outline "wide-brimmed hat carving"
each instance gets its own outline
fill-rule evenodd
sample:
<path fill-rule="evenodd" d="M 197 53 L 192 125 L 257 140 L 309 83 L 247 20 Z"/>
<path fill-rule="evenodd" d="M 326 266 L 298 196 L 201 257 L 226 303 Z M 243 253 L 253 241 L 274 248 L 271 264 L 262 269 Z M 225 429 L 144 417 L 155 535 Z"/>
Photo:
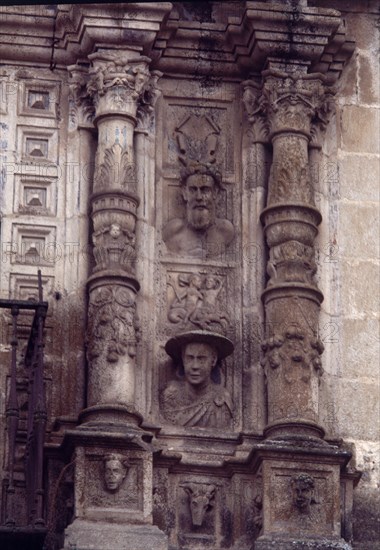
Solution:
<path fill-rule="evenodd" d="M 183 346 L 190 343 L 204 343 L 214 347 L 217 352 L 219 360 L 223 359 L 231 354 L 234 350 L 234 343 L 226 337 L 220 334 L 208 331 L 200 330 L 192 330 L 194 331 L 189 331 L 178 334 L 169 339 L 165 346 L 166 351 L 174 360 L 178 361 L 181 357 Z"/>

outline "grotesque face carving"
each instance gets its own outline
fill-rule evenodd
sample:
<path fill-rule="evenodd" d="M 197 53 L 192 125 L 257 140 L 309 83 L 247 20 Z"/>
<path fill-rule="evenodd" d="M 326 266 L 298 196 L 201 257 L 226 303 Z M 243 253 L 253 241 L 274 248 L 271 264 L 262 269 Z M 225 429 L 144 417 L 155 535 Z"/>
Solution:
<path fill-rule="evenodd" d="M 310 512 L 310 505 L 315 503 L 314 494 L 314 481 L 312 477 L 307 474 L 300 474 L 292 478 L 291 483 L 293 495 L 293 502 L 296 508 L 302 513 L 309 514 Z"/>
<path fill-rule="evenodd" d="M 215 202 L 217 194 L 216 186 L 212 176 L 205 174 L 193 174 L 187 178 L 182 194 L 187 207 L 187 220 L 190 226 L 198 230 L 207 228 L 215 222 Z"/>
<path fill-rule="evenodd" d="M 105 456 L 105 470 L 104 475 L 105 485 L 108 491 L 112 492 L 116 492 L 120 487 L 126 476 L 127 472 L 127 468 L 126 461 L 122 459 L 117 455 L 111 455 Z"/>
<path fill-rule="evenodd" d="M 116 223 L 112 223 L 114 224 L 111 224 L 109 233 L 112 238 L 117 239 L 121 234 L 121 227 Z"/>
<path fill-rule="evenodd" d="M 210 380 L 211 371 L 215 367 L 217 360 L 217 351 L 211 346 L 204 343 L 189 343 L 184 348 L 182 352 L 182 358 L 186 380 L 193 386 L 198 387 L 198 388 L 207 386 Z"/>

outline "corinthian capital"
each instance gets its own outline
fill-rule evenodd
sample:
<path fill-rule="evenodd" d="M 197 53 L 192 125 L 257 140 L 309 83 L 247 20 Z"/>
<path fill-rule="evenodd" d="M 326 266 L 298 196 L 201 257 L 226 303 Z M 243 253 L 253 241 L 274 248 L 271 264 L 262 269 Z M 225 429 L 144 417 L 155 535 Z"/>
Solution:
<path fill-rule="evenodd" d="M 75 65 L 68 66 L 69 76 L 69 114 L 70 130 L 75 130 L 78 126 L 93 127 L 93 121 L 95 114 L 95 110 L 92 98 L 88 94 L 87 89 L 87 85 L 89 77 L 87 67 L 82 65 L 77 64 Z"/>
<path fill-rule="evenodd" d="M 272 136 L 279 132 L 288 131 L 295 131 L 303 134 L 310 139 L 311 131 L 311 123 L 324 99 L 325 94 L 324 85 L 324 77 L 320 74 L 307 74 L 300 72 L 284 72 L 276 70 L 263 71 L 264 81 L 261 100 L 260 99 L 261 106 L 267 114 L 271 129 Z"/>
<path fill-rule="evenodd" d="M 261 86 L 253 80 L 247 80 L 242 83 L 244 89 L 242 98 L 245 109 L 250 125 L 250 132 L 253 142 L 257 142 L 268 143 L 269 125 L 265 110 L 265 107 L 262 103 L 263 98 L 262 93 Z"/>
<path fill-rule="evenodd" d="M 144 90 L 140 97 L 137 113 L 137 117 L 138 121 L 137 126 L 139 130 L 147 130 L 153 121 L 155 105 L 161 94 L 161 91 L 156 84 L 163 74 L 161 71 L 152 71 L 149 80 L 146 85 Z"/>
<path fill-rule="evenodd" d="M 87 86 L 87 93 L 94 98 L 97 116 L 116 112 L 122 114 L 128 115 L 135 118 L 139 99 L 143 94 L 149 84 L 150 74 L 148 67 L 150 59 L 144 56 L 140 56 L 136 51 L 130 51 L 114 52 L 102 51 L 88 55 L 92 63 L 89 73 L 89 80 Z"/>

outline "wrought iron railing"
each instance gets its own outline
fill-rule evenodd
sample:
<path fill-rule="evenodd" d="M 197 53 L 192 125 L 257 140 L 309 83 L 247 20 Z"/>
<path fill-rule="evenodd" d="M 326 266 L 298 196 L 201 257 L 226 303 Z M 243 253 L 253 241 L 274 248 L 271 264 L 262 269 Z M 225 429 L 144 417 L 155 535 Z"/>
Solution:
<path fill-rule="evenodd" d="M 38 300 L 29 301 L 0 299 L 0 307 L 10 310 L 12 321 L 10 382 L 6 410 L 8 445 L 7 454 L 8 458 L 7 471 L 7 477 L 4 488 L 5 493 L 3 497 L 4 511 L 0 534 L 1 548 L 21 548 L 23 533 L 29 537 L 34 533 L 38 533 L 40 540 L 45 528 L 43 501 L 43 454 L 47 415 L 43 373 L 44 325 L 48 307 L 48 303 L 43 301 L 41 274 L 38 270 Z M 30 331 L 25 356 L 25 368 L 28 373 L 28 395 L 25 450 L 24 470 L 25 480 L 25 489 L 23 493 L 17 493 L 15 479 L 16 447 L 19 430 L 20 410 L 18 399 L 17 382 L 18 315 L 24 311 L 35 311 Z M 26 511 L 21 519 L 17 512 L 20 508 Z M 26 501 L 21 504 L 20 497 Z M 28 548 L 33 545 L 28 543 Z M 37 548 L 39 544 L 32 546 Z"/>

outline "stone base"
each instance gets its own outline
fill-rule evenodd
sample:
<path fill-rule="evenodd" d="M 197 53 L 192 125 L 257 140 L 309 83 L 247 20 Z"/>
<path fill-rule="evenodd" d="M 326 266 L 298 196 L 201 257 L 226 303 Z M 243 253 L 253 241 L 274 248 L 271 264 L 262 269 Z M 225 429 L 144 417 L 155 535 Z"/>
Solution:
<path fill-rule="evenodd" d="M 330 540 L 326 538 L 316 539 L 310 539 L 298 540 L 294 538 L 290 539 L 264 538 L 259 539 L 254 542 L 253 550 L 352 550 L 352 546 L 342 539 L 336 540 Z"/>
<path fill-rule="evenodd" d="M 134 525 L 100 522 L 94 522 L 76 519 L 65 531 L 65 540 L 63 550 L 148 550 L 152 549 L 157 550 L 168 550 L 168 545 L 167 536 L 155 526 L 149 525 Z"/>

